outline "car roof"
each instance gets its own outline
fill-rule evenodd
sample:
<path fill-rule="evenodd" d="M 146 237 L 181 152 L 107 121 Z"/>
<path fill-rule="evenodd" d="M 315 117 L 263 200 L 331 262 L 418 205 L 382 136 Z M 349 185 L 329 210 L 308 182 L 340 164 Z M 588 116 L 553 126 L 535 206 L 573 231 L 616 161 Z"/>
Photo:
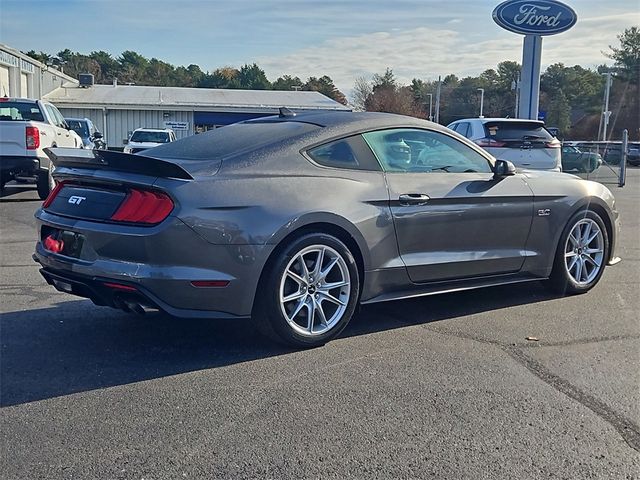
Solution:
<path fill-rule="evenodd" d="M 286 169 L 287 162 L 282 160 L 288 156 L 299 157 L 301 150 L 311 148 L 337 139 L 370 131 L 400 128 L 420 128 L 440 132 L 449 136 L 454 135 L 483 155 L 487 153 L 463 137 L 441 125 L 418 118 L 386 113 L 372 112 L 326 112 L 291 114 L 258 118 L 232 124 L 150 149 L 145 155 L 155 158 L 167 159 L 186 166 L 191 173 L 199 169 L 193 161 L 227 162 L 236 159 L 241 160 L 236 164 L 249 165 L 258 165 L 262 169 Z M 262 162 L 246 162 L 247 158 L 256 158 L 256 154 L 261 156 Z"/>
<path fill-rule="evenodd" d="M 356 133 L 356 132 L 384 128 L 419 127 L 427 127 L 438 130 L 445 130 L 444 126 L 422 119 L 401 115 L 379 112 L 365 112 L 325 111 L 323 112 L 310 112 L 298 113 L 293 116 L 287 115 L 263 117 L 241 122 L 247 124 L 281 122 L 296 122 L 312 124 L 332 131 L 339 130 Z"/>
<path fill-rule="evenodd" d="M 5 97 L 0 97 L 0 103 L 5 102 L 15 102 L 32 103 L 36 103 L 37 101 L 38 100 L 28 98 L 16 97 L 11 97 L 3 96 Z M 45 102 L 43 103 L 47 103 L 49 102 Z"/>
<path fill-rule="evenodd" d="M 512 118 L 505 118 L 495 117 L 483 118 L 476 117 L 470 118 L 460 119 L 450 123 L 477 121 L 484 123 L 500 122 L 511 123 L 516 123 L 527 122 L 539 124 L 544 126 L 544 121 L 530 119 Z"/>
<path fill-rule="evenodd" d="M 70 117 L 65 117 L 66 120 L 69 120 L 83 122 L 90 122 L 90 120 L 86 118 Z"/>
<path fill-rule="evenodd" d="M 157 132 L 170 132 L 173 130 L 169 129 L 165 129 L 147 128 L 138 128 L 134 130 L 134 132 L 138 131 Z"/>

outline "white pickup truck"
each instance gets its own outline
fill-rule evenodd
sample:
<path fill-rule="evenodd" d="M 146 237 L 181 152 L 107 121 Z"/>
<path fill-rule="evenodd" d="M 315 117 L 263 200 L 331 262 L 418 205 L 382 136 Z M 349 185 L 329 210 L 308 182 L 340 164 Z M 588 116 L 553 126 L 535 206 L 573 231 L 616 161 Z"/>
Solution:
<path fill-rule="evenodd" d="M 45 101 L 17 98 L 0 97 L 0 191 L 10 180 L 35 180 L 39 197 L 44 200 L 53 186 L 50 161 L 43 150 L 48 147 L 74 147 L 78 148 L 83 146 L 82 139 L 67 124 L 64 118 L 55 106 Z"/>

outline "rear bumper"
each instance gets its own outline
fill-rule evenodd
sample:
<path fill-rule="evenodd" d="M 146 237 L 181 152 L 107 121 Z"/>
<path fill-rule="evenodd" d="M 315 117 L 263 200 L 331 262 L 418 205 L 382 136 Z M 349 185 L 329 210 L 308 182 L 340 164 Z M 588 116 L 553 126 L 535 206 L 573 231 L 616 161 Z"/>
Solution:
<path fill-rule="evenodd" d="M 162 300 L 142 285 L 137 283 L 117 281 L 106 277 L 92 276 L 73 274 L 63 271 L 58 271 L 47 268 L 41 268 L 40 273 L 47 282 L 59 291 L 90 299 L 96 305 L 122 309 L 126 311 L 136 311 L 131 305 L 137 305 L 144 310 L 148 308 L 163 311 L 173 316 L 185 318 L 221 318 L 228 319 L 233 318 L 237 319 L 248 317 L 217 311 L 207 311 L 188 309 L 182 309 L 173 307 Z M 34 254 L 33 259 L 40 262 L 39 257 Z"/>
<path fill-rule="evenodd" d="M 20 174 L 27 175 L 33 175 L 37 174 L 40 168 L 40 162 L 37 157 L 9 156 L 0 156 L 0 171 L 3 176 Z"/>
<path fill-rule="evenodd" d="M 53 274 L 79 285 L 68 293 L 91 299 L 99 305 L 118 306 L 107 290 L 105 299 L 104 282 L 115 283 L 136 288 L 133 292 L 148 304 L 177 317 L 208 318 L 248 318 L 251 314 L 258 280 L 272 246 L 234 245 L 214 245 L 207 242 L 189 227 L 176 218 L 170 217 L 161 225 L 146 228 L 103 224 L 60 217 L 40 210 L 35 214 L 38 220 L 39 238 L 33 258 L 43 267 L 43 275 L 50 284 Z M 80 233 L 85 237 L 80 259 L 51 252 L 43 247 L 42 238 L 49 227 Z M 196 287 L 191 282 L 198 280 L 221 280 L 230 282 L 224 287 Z M 116 297 L 125 296 L 131 292 L 115 291 Z"/>

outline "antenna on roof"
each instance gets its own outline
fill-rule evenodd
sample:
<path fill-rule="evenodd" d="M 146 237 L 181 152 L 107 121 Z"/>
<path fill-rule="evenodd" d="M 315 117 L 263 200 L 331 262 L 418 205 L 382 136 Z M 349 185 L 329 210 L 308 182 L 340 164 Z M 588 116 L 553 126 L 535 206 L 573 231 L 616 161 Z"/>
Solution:
<path fill-rule="evenodd" d="M 285 107 L 280 107 L 282 108 L 279 108 L 279 118 L 295 117 L 296 115 L 296 113 L 291 110 L 290 109 Z"/>

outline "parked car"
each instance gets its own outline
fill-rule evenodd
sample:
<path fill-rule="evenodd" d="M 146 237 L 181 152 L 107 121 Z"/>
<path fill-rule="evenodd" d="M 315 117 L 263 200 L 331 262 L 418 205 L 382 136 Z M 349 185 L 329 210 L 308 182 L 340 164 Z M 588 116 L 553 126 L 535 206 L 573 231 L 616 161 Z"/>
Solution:
<path fill-rule="evenodd" d="M 627 162 L 628 163 L 635 166 L 640 166 L 640 143 L 629 143 L 628 147 Z"/>
<path fill-rule="evenodd" d="M 43 150 L 48 147 L 70 147 L 79 148 L 83 146 L 81 138 L 71 129 L 55 106 L 45 101 L 21 98 L 0 97 L 0 190 L 8 182 L 14 179 L 36 182 L 38 194 L 41 199 L 45 199 L 53 185 L 50 162 Z"/>
<path fill-rule="evenodd" d="M 582 151 L 588 151 L 600 154 L 604 164 L 613 165 L 619 165 L 623 154 L 621 141 L 567 141 L 562 144 L 576 147 Z M 627 163 L 631 165 L 640 165 L 640 144 L 636 142 L 631 142 L 628 144 Z"/>
<path fill-rule="evenodd" d="M 563 145 L 561 150 L 562 152 L 562 167 L 563 171 L 568 171 L 575 170 L 587 173 L 592 172 L 598 168 L 603 162 L 601 155 L 596 152 L 583 151 L 577 147 L 572 145 Z"/>
<path fill-rule="evenodd" d="M 489 152 L 496 158 L 510 161 L 520 168 L 557 171 L 562 171 L 561 152 L 561 144 L 545 127 L 542 121 L 518 119 L 498 118 L 467 118 L 452 123 L 447 127 L 471 140 Z"/>
<path fill-rule="evenodd" d="M 134 131 L 129 139 L 124 149 L 124 153 L 136 153 L 164 144 L 176 141 L 175 133 L 170 129 L 162 129 L 140 128 Z"/>
<path fill-rule="evenodd" d="M 90 119 L 84 118 L 65 118 L 67 124 L 79 135 L 83 142 L 84 148 L 91 149 L 106 149 L 107 145 L 106 141 L 103 137 L 102 133 L 98 131 Z"/>
<path fill-rule="evenodd" d="M 599 281 L 606 265 L 614 262 L 619 223 L 612 193 L 603 185 L 560 173 L 533 171 L 518 172 L 510 161 L 498 160 L 472 142 L 446 128 L 419 119 L 390 114 L 330 112 L 293 115 L 284 111 L 280 116 L 245 121 L 154 148 L 136 156 L 119 152 L 60 149 L 49 149 L 59 184 L 36 213 L 39 235 L 34 258 L 41 264 L 43 277 L 58 290 L 89 298 L 95 303 L 141 313 L 152 307 L 180 317 L 235 318 L 254 317 L 257 326 L 284 342 L 299 346 L 317 346 L 335 337 L 346 327 L 357 305 L 509 283 L 544 280 L 558 292 L 585 293 Z"/>

